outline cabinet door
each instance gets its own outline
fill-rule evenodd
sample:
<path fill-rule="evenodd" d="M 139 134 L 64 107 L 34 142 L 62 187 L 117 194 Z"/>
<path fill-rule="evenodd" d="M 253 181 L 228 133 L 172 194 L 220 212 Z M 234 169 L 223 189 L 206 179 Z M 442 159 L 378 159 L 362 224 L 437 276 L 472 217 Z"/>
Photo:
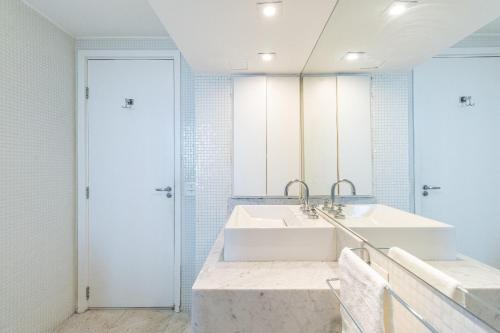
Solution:
<path fill-rule="evenodd" d="M 303 110 L 304 144 L 303 148 L 304 160 L 304 172 L 305 180 L 310 188 L 311 195 L 329 195 L 332 184 L 337 181 L 337 99 L 336 95 L 337 87 L 335 75 L 328 77 L 303 77 Z"/>
<path fill-rule="evenodd" d="M 267 77 L 267 194 L 272 196 L 283 195 L 286 184 L 293 179 L 300 179 L 300 142 L 301 138 L 300 131 L 300 81 L 299 77 Z M 290 195 L 297 195 L 299 186 L 297 186 L 290 190 Z"/>
<path fill-rule="evenodd" d="M 373 195 L 372 159 L 371 120 L 370 96 L 371 94 L 371 81 L 369 76 L 338 76 L 337 82 L 338 110 L 338 141 L 339 177 L 351 180 L 356 186 L 358 195 Z M 341 190 L 342 195 L 350 194 L 350 190 L 347 186 L 342 185 Z"/>
<path fill-rule="evenodd" d="M 266 195 L 266 97 L 266 78 L 262 76 L 254 77 L 238 77 L 234 78 L 234 87 L 233 96 L 234 100 L 233 115 L 233 187 L 233 194 L 236 196 L 262 196 Z"/>

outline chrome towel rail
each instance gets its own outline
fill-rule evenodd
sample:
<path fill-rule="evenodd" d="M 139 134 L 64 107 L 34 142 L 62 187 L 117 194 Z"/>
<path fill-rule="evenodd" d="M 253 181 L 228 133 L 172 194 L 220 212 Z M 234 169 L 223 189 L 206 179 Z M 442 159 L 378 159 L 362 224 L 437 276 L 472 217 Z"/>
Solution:
<path fill-rule="evenodd" d="M 333 279 L 327 279 L 326 281 L 330 289 L 334 295 L 335 295 L 339 302 L 341 306 L 349 317 L 357 329 L 359 333 L 365 333 L 361 328 L 357 321 L 355 320 L 350 311 L 341 299 L 340 295 L 336 292 L 334 287 L 332 283 L 340 280 L 336 278 L 331 278 Z"/>
<path fill-rule="evenodd" d="M 436 333 L 440 332 L 431 324 L 426 320 L 411 306 L 403 299 L 393 290 L 388 286 L 386 286 L 386 289 L 389 295 L 391 295 L 395 299 L 409 312 L 423 325 L 427 328 L 429 332 Z M 355 320 L 351 312 L 343 302 L 340 295 L 336 292 L 332 282 L 341 281 L 337 278 L 326 279 L 326 281 L 329 287 L 332 292 L 339 301 L 340 304 L 355 325 L 359 332 L 364 333 L 362 329 L 360 324 Z M 358 248 L 349 248 L 352 252 L 357 250 L 361 251 L 365 251 L 368 255 L 368 260 L 367 264 L 370 265 L 371 263 L 369 250 L 363 247 Z"/>

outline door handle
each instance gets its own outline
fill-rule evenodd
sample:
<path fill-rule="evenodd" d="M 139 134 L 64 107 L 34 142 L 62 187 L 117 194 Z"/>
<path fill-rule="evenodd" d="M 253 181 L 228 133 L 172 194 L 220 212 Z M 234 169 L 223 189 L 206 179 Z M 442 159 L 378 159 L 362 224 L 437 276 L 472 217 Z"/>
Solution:
<path fill-rule="evenodd" d="M 425 185 L 421 188 L 426 191 L 429 190 L 438 190 L 442 188 L 438 186 L 436 186 Z"/>
<path fill-rule="evenodd" d="M 169 186 L 168 186 L 164 188 L 156 188 L 155 191 L 162 192 L 171 192 L 172 190 L 173 189 Z"/>

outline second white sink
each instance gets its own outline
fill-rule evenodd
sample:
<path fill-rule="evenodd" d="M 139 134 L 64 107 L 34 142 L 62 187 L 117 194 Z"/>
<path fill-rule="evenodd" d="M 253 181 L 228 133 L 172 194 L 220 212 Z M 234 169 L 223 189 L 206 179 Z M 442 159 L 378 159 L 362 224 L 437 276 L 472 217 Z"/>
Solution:
<path fill-rule="evenodd" d="M 335 228 L 329 223 L 322 219 L 307 219 L 297 206 L 261 205 L 244 205 L 235 207 L 224 229 L 224 261 L 336 261 L 336 245 Z"/>
<path fill-rule="evenodd" d="M 372 245 L 382 248 L 389 248 L 395 246 L 402 248 L 423 260 L 455 260 L 457 252 L 456 250 L 455 229 L 453 226 L 440 222 L 383 205 L 347 205 L 344 209 L 346 218 L 338 221 L 368 240 Z"/>

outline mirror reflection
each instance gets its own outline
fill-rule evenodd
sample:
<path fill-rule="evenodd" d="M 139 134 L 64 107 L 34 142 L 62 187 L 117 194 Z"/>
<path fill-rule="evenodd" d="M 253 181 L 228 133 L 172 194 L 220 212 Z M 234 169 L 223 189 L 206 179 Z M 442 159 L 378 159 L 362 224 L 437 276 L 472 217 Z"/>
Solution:
<path fill-rule="evenodd" d="M 322 67 L 328 54 L 335 54 L 336 46 L 328 43 L 341 23 L 333 15 L 309 62 L 304 75 L 304 158 L 305 178 L 315 194 L 328 195 L 328 199 L 319 208 L 320 213 L 362 240 L 361 245 L 376 249 L 496 329 L 500 330 L 500 225 L 496 207 L 499 201 L 500 174 L 500 155 L 496 146 L 500 139 L 500 114 L 498 110 L 500 75 L 500 19 L 494 21 L 447 50 L 442 50 L 413 68 L 411 72 L 397 72 L 373 61 L 378 53 L 361 53 L 339 58 Z M 343 70 L 348 62 L 358 62 L 357 76 L 321 75 L 321 71 Z M 344 198 L 356 194 L 374 194 L 378 204 L 357 204 Z M 366 79 L 370 88 L 365 91 L 350 88 L 345 95 L 341 86 Z M 357 164 L 342 160 L 342 150 L 355 151 Z M 320 90 L 337 91 L 330 94 L 319 94 Z M 356 117 L 356 122 L 344 127 L 350 121 L 349 117 Z M 371 70 L 363 70 L 363 66 L 376 66 Z M 368 172 L 364 176 L 359 173 L 358 168 Z M 351 101 L 358 103 L 354 108 Z"/>

